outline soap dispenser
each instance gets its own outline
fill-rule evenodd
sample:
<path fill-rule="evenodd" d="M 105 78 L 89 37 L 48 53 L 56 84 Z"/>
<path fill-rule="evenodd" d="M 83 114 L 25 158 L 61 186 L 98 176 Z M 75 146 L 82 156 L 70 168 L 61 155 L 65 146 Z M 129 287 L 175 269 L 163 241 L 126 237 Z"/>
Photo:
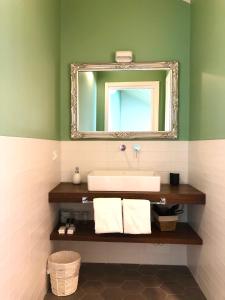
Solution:
<path fill-rule="evenodd" d="M 79 171 L 79 167 L 76 167 L 75 170 L 74 175 L 73 173 L 72 180 L 73 184 L 80 184 L 81 182 L 81 177 Z"/>

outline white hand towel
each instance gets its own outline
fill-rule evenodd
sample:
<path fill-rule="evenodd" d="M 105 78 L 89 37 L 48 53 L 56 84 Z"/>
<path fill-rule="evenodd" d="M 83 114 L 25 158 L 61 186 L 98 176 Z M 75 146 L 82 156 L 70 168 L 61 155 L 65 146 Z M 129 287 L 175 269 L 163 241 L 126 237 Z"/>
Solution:
<path fill-rule="evenodd" d="M 99 234 L 104 233 L 123 233 L 122 209 L 122 202 L 120 198 L 95 198 L 94 200 L 93 198 L 94 209 L 95 231 L 95 233 Z"/>
<path fill-rule="evenodd" d="M 151 234 L 151 224 L 150 201 L 146 200 L 132 199 L 124 199 L 123 202 L 123 215 L 124 229 L 124 233 L 131 234 Z"/>

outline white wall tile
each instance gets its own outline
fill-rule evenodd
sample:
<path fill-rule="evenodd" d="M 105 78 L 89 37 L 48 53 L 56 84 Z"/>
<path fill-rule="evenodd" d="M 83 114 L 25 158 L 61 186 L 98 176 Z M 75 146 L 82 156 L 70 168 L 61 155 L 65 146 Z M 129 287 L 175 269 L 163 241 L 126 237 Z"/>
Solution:
<path fill-rule="evenodd" d="M 225 276 L 225 235 L 224 231 L 225 225 L 225 202 L 224 198 L 225 192 L 225 140 L 209 140 L 207 141 L 196 141 L 190 142 L 189 163 L 189 180 L 192 185 L 206 193 L 207 198 L 205 206 L 192 206 L 189 210 L 189 220 L 194 228 L 198 231 L 203 240 L 203 247 L 198 247 L 188 246 L 188 264 L 193 274 L 200 285 L 208 300 L 225 300 L 224 280 Z"/>
<path fill-rule="evenodd" d="M 59 142 L 54 141 L 23 138 L 0 137 L 0 227 L 2 230 L 0 237 L 0 267 L 2 271 L 0 275 L 0 282 L 1 298 L 5 300 L 42 300 L 46 290 L 46 264 L 47 258 L 52 248 L 49 238 L 49 234 L 52 229 L 56 214 L 54 210 L 54 206 L 50 206 L 48 202 L 48 193 L 60 180 L 60 173 L 59 158 L 53 161 L 53 151 L 56 151 L 59 156 L 60 152 Z"/>

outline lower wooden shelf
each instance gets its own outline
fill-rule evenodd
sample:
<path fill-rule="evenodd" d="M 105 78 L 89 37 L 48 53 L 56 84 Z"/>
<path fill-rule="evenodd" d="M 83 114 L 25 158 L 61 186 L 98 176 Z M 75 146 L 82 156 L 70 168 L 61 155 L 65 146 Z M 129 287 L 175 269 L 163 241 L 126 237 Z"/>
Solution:
<path fill-rule="evenodd" d="M 76 233 L 73 235 L 59 235 L 57 229 L 56 229 L 51 233 L 50 238 L 51 240 L 74 241 L 112 242 L 138 243 L 145 243 L 168 244 L 172 244 L 195 245 L 200 245 L 203 243 L 202 240 L 189 224 L 185 223 L 178 222 L 177 225 L 176 231 L 170 232 L 162 232 L 152 223 L 152 235 L 139 235 L 117 234 L 95 234 L 93 221 L 89 221 L 84 224 L 80 224 L 76 226 Z"/>

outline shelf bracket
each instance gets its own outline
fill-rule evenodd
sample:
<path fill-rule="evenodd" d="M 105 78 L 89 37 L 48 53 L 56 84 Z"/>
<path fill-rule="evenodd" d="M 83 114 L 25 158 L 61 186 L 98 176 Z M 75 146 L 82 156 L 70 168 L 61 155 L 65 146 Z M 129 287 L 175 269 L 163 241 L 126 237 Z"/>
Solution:
<path fill-rule="evenodd" d="M 93 201 L 88 201 L 88 197 L 82 197 L 82 204 L 84 204 L 93 203 Z"/>
<path fill-rule="evenodd" d="M 166 205 L 166 199 L 167 198 L 163 197 L 159 199 L 161 200 L 158 202 L 153 202 L 149 201 L 153 204 L 162 205 Z"/>

